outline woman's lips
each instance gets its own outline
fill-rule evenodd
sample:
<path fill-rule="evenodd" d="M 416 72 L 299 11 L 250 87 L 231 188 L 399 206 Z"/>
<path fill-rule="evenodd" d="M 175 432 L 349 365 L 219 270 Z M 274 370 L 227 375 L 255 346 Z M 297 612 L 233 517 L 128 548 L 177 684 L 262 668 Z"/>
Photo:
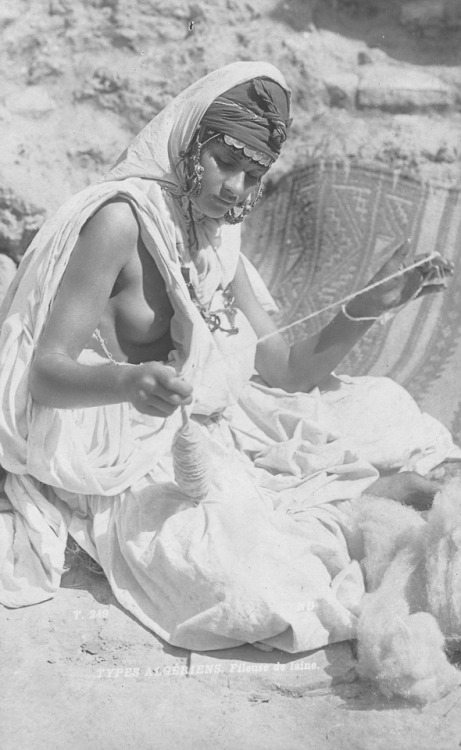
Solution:
<path fill-rule="evenodd" d="M 214 196 L 215 200 L 219 202 L 219 203 L 227 208 L 231 208 L 235 206 L 236 205 L 236 201 L 228 201 L 218 196 Z"/>

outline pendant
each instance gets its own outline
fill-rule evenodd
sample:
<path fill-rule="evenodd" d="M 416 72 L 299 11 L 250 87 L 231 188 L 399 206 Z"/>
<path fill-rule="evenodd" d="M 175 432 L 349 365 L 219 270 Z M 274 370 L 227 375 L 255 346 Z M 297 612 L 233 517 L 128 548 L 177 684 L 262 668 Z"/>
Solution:
<path fill-rule="evenodd" d="M 198 299 L 195 289 L 190 278 L 190 269 L 185 266 L 181 266 L 181 272 L 189 292 L 192 301 L 196 306 L 209 329 L 212 333 L 219 330 L 230 335 L 237 335 L 239 331 L 238 327 L 234 325 L 237 310 L 234 303 L 235 302 L 230 283 L 223 291 L 224 307 L 218 310 L 210 312 L 202 305 Z M 225 314 L 231 322 L 231 328 L 224 328 L 221 323 L 220 313 Z"/>

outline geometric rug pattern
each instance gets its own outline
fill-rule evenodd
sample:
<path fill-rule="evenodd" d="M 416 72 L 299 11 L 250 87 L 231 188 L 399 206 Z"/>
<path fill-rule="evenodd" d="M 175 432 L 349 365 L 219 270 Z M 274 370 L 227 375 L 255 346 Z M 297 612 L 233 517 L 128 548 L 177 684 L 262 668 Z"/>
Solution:
<path fill-rule="evenodd" d="M 437 251 L 455 263 L 455 272 L 445 291 L 411 303 L 383 326 L 376 323 L 335 371 L 355 375 L 388 375 L 406 387 L 422 408 L 440 419 L 461 443 L 461 190 L 455 187 L 425 182 L 396 172 L 378 163 L 317 161 L 284 176 L 243 224 L 243 250 L 258 269 L 278 304 L 277 324 L 284 325 L 310 314 L 364 286 L 404 239 L 409 241 L 409 261 L 416 255 Z M 287 331 L 290 340 L 299 339 L 324 325 L 337 313 L 335 309 Z"/>

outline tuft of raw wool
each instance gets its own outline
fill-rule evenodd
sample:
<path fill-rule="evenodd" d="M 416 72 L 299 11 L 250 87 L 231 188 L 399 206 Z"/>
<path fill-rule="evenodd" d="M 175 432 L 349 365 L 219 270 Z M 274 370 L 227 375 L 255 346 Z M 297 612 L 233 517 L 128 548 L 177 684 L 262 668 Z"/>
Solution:
<path fill-rule="evenodd" d="M 207 496 L 210 487 L 209 464 L 204 436 L 198 424 L 188 418 L 187 414 L 183 411 L 183 424 L 176 433 L 173 439 L 172 450 L 174 474 L 176 482 L 183 493 L 196 503 L 202 500 Z"/>
<path fill-rule="evenodd" d="M 461 478 L 452 478 L 436 496 L 431 510 L 428 516 L 425 538 L 426 558 L 425 562 L 426 572 L 426 588 L 429 611 L 435 616 L 448 643 L 461 643 Z"/>
<path fill-rule="evenodd" d="M 418 703 L 427 703 L 437 700 L 450 692 L 461 683 L 461 672 L 449 663 L 444 650 L 445 639 L 434 616 L 424 611 L 411 613 L 406 600 L 405 591 L 411 584 L 412 575 L 422 566 L 414 567 L 414 556 L 402 550 L 396 557 L 384 577 L 382 584 L 373 592 L 365 596 L 358 624 L 357 634 L 358 642 L 358 674 L 376 685 L 382 694 L 389 698 L 398 697 Z"/>
<path fill-rule="evenodd" d="M 461 673 L 449 663 L 444 650 L 445 640 L 437 621 L 427 610 L 426 585 L 426 522 L 415 512 L 392 501 L 375 498 L 365 498 L 359 509 L 359 524 L 364 534 L 365 568 L 369 593 L 363 599 L 357 630 L 358 646 L 358 673 L 364 679 L 372 681 L 386 698 L 399 697 L 419 703 L 425 703 L 437 700 L 461 683 Z"/>
<path fill-rule="evenodd" d="M 386 571 L 399 549 L 405 548 L 409 543 L 416 530 L 423 530 L 426 524 L 423 518 L 414 510 L 410 507 L 401 505 L 393 500 L 372 496 L 365 495 L 354 502 L 355 520 L 362 532 L 363 538 L 363 557 L 362 564 L 365 574 L 367 591 L 373 591 L 381 582 Z"/>

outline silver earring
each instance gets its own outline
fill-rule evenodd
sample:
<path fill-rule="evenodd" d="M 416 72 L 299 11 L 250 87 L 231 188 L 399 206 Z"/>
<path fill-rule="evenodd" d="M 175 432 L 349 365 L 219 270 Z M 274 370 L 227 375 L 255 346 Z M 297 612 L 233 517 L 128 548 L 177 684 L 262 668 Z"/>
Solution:
<path fill-rule="evenodd" d="M 194 150 L 194 152 L 189 158 L 189 166 L 192 162 L 192 169 L 186 179 L 185 197 L 194 197 L 199 195 L 202 187 L 201 182 L 204 171 L 204 168 L 200 162 L 202 143 L 198 141 Z"/>

